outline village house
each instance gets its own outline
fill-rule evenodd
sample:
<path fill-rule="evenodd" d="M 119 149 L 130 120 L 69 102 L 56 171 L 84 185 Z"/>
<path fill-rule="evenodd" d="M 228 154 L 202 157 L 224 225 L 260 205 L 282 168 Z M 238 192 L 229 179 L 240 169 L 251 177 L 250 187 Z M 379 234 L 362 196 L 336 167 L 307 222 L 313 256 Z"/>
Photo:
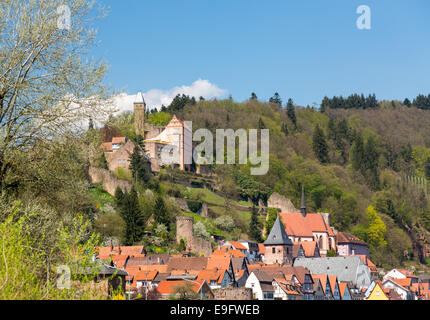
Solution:
<path fill-rule="evenodd" d="M 340 291 L 338 280 L 336 276 L 328 276 L 328 281 L 329 279 L 331 289 L 332 291 L 332 295 L 334 300 L 341 300 L 341 296 Z"/>
<path fill-rule="evenodd" d="M 316 281 L 318 280 L 320 283 L 323 295 L 322 297 L 320 292 L 318 295 L 318 299 L 315 300 L 332 300 L 334 299 L 333 294 L 333 292 L 329 278 L 327 274 L 312 274 L 312 278 Z"/>
<path fill-rule="evenodd" d="M 290 275 L 290 277 L 280 278 L 275 278 L 272 283 L 274 290 L 274 300 L 301 300 L 302 296 L 300 285 L 294 280 L 294 275 Z"/>
<path fill-rule="evenodd" d="M 342 300 L 353 300 L 352 294 L 350 289 L 347 283 L 343 282 L 339 282 L 339 288 L 341 299 Z"/>
<path fill-rule="evenodd" d="M 389 300 L 389 298 L 386 294 L 381 283 L 378 281 L 372 281 L 372 282 L 365 292 L 364 296 L 364 300 Z"/>
<path fill-rule="evenodd" d="M 249 240 L 239 240 L 238 243 L 239 243 L 246 248 L 245 256 L 246 255 L 248 259 L 248 261 L 250 261 L 259 260 L 259 247 L 257 243 Z"/>
<path fill-rule="evenodd" d="M 257 300 L 274 300 L 274 289 L 272 284 L 273 278 L 272 276 L 260 270 L 255 270 L 257 271 L 252 271 L 247 280 L 245 286 L 247 288 L 251 288 L 253 293 L 253 298 Z"/>
<path fill-rule="evenodd" d="M 390 278 L 386 278 L 382 283 L 382 287 L 385 289 L 391 289 L 395 291 L 401 298 L 403 300 L 415 300 L 415 296 L 411 290 L 410 289 L 411 283 L 411 279 L 406 278 L 402 279 Z"/>
<path fill-rule="evenodd" d="M 325 288 L 323 288 L 323 286 L 319 278 L 312 275 L 312 278 L 314 282 L 313 288 L 314 294 L 314 300 L 325 300 L 325 291 L 324 293 Z"/>
<path fill-rule="evenodd" d="M 407 279 L 407 278 L 411 279 L 411 283 L 417 283 L 419 282 L 419 278 L 412 272 L 408 270 L 402 269 L 393 269 L 384 275 L 383 279 L 384 281 L 390 278 L 397 279 Z"/>
<path fill-rule="evenodd" d="M 349 233 L 341 232 L 337 232 L 337 251 L 338 255 L 342 256 L 359 255 L 363 255 L 370 259 L 368 247 L 366 243 L 357 237 Z"/>

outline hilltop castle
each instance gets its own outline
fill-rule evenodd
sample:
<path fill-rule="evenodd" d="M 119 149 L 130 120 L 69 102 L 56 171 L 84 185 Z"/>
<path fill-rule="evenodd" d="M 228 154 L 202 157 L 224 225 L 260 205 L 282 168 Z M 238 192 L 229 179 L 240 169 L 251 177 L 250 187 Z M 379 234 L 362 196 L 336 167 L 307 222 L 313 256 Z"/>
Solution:
<path fill-rule="evenodd" d="M 151 162 L 151 170 L 157 172 L 164 166 L 176 166 L 183 170 L 190 171 L 191 167 L 192 149 L 192 132 L 185 123 L 174 115 L 169 123 L 165 126 L 157 126 L 145 121 L 146 109 L 146 104 L 142 93 L 139 91 L 134 102 L 134 124 L 136 136 L 140 136 L 144 139 L 145 150 L 141 150 Z M 128 169 L 130 164 L 130 157 L 136 145 L 131 141 L 126 141 L 125 137 L 113 137 L 111 142 L 103 143 L 101 147 L 104 149 L 110 171 L 114 171 L 119 167 L 124 169 Z"/>

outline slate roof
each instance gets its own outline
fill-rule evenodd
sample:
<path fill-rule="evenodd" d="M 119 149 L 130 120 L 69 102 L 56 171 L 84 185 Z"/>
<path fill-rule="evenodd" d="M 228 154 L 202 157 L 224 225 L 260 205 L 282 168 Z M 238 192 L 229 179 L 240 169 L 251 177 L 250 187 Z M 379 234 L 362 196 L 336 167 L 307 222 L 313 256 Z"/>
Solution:
<path fill-rule="evenodd" d="M 294 266 L 302 266 L 310 270 L 311 274 L 320 274 L 335 275 L 338 277 L 338 281 L 345 282 L 351 282 L 356 284 L 357 274 L 359 266 L 365 266 L 361 258 L 356 256 L 352 256 L 350 257 L 307 258 L 297 258 L 294 262 Z M 368 275 L 370 278 L 370 273 Z"/>
<path fill-rule="evenodd" d="M 293 245 L 292 241 L 290 240 L 280 219 L 279 214 L 273 226 L 267 239 L 264 243 L 264 245 Z"/>

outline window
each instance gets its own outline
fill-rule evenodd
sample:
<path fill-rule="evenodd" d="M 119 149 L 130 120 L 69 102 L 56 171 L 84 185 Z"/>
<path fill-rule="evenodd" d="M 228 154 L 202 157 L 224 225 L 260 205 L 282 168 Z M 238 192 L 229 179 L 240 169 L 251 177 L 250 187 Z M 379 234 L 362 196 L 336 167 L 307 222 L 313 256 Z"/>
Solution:
<path fill-rule="evenodd" d="M 265 292 L 263 295 L 264 299 L 267 300 L 273 300 L 274 296 L 275 295 L 271 292 Z"/>
<path fill-rule="evenodd" d="M 272 253 L 275 254 L 276 250 L 273 246 L 272 251 Z"/>

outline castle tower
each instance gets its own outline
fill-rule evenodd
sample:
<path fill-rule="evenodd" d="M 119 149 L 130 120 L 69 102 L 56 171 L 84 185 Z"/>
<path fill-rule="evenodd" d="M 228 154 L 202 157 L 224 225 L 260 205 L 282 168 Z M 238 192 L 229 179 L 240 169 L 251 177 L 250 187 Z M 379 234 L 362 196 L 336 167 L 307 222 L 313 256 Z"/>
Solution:
<path fill-rule="evenodd" d="M 278 214 L 276 221 L 273 226 L 267 239 L 264 243 L 265 249 L 265 253 L 264 262 L 267 264 L 286 264 L 292 262 L 292 250 L 293 244 L 286 232 Z"/>
<path fill-rule="evenodd" d="M 186 243 L 187 250 L 191 250 L 192 245 L 194 240 L 193 231 L 193 227 L 194 219 L 193 217 L 183 216 L 178 216 L 176 219 L 176 229 L 177 233 L 176 238 L 178 244 L 180 243 L 181 239 L 185 239 Z"/>
<path fill-rule="evenodd" d="M 134 119 L 135 131 L 136 135 L 142 135 L 143 138 L 144 136 L 144 131 L 145 117 L 146 105 L 144 100 L 143 95 L 140 91 L 136 97 L 136 99 L 134 103 Z"/>

